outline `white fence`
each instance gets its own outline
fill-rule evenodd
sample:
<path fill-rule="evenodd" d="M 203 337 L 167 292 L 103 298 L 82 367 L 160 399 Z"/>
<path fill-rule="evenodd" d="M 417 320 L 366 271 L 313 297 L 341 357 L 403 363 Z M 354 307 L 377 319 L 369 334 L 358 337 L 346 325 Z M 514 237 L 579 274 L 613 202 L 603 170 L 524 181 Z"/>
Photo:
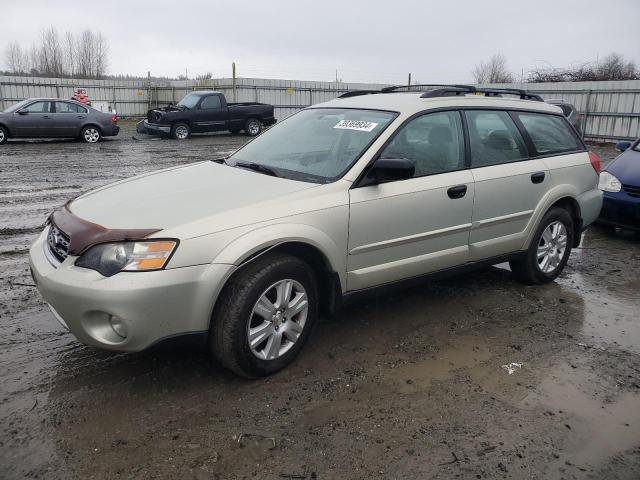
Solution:
<path fill-rule="evenodd" d="M 344 83 L 242 78 L 237 79 L 234 87 L 232 78 L 210 80 L 205 83 L 197 83 L 190 81 L 179 81 L 161 84 L 143 81 L 86 80 L 0 76 L 0 107 L 4 108 L 25 98 L 36 97 L 70 98 L 76 88 L 85 88 L 90 99 L 97 102 L 110 102 L 122 117 L 143 117 L 148 108 L 179 101 L 185 94 L 193 90 L 207 88 L 222 91 L 231 102 L 257 101 L 274 105 L 276 118 L 282 119 L 307 106 L 329 100 L 347 91 L 362 89 L 379 89 L 385 85 L 378 84 Z M 503 84 L 491 86 L 522 88 L 541 95 L 545 99 L 560 98 L 572 103 L 582 115 L 585 137 L 592 140 L 607 141 L 640 138 L 640 81 L 621 81 L 617 82 L 580 82 L 525 84 Z"/>

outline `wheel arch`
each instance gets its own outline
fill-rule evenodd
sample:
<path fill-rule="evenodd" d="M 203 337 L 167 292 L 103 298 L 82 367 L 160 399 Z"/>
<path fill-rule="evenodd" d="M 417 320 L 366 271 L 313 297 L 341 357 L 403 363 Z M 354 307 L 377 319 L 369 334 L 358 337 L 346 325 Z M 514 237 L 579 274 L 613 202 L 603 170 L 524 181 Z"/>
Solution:
<path fill-rule="evenodd" d="M 522 249 L 526 250 L 529 246 L 532 240 L 537 227 L 543 216 L 554 206 L 562 208 L 568 211 L 574 221 L 574 243 L 571 247 L 576 247 L 580 244 L 583 223 L 581 213 L 581 208 L 578 199 L 579 193 L 575 187 L 571 185 L 566 184 L 564 185 L 559 185 L 553 188 L 545 195 L 536 208 L 527 227 L 528 231 L 525 242 Z"/>
<path fill-rule="evenodd" d="M 0 127 L 3 127 L 7 132 L 9 137 L 11 137 L 11 131 L 7 124 L 3 122 L 0 122 Z"/>
<path fill-rule="evenodd" d="M 101 137 L 103 133 L 103 128 L 99 123 L 95 122 L 89 122 L 81 126 L 79 133 L 80 133 L 85 129 L 89 127 L 92 127 L 97 128 L 100 133 Z"/>

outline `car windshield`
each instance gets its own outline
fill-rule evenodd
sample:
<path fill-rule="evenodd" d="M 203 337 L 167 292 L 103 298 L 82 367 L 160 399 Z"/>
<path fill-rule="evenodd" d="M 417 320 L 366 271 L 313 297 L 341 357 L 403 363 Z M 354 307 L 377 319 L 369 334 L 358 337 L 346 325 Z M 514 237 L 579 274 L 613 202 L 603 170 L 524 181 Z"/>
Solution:
<path fill-rule="evenodd" d="M 191 93 L 184 97 L 177 105 L 180 106 L 185 107 L 188 109 L 193 109 L 197 104 L 201 97 L 200 95 L 193 93 Z"/>
<path fill-rule="evenodd" d="M 240 164 L 266 167 L 282 177 L 317 183 L 329 183 L 338 179 L 353 165 L 364 151 L 384 130 L 397 115 L 391 112 L 368 110 L 320 108 L 304 110 L 290 117 L 264 133 L 232 155 L 226 162 L 233 166 Z"/>
<path fill-rule="evenodd" d="M 7 108 L 4 112 L 8 113 L 17 111 L 29 102 L 29 99 L 22 101 Z"/>
<path fill-rule="evenodd" d="M 640 152 L 640 141 L 638 142 L 637 142 L 633 148 L 634 151 Z"/>

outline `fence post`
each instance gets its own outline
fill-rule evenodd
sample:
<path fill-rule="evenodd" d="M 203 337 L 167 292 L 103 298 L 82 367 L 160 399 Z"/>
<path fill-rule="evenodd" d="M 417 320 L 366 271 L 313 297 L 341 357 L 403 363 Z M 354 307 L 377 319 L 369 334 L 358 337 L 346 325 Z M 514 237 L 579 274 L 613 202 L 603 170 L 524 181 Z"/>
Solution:
<path fill-rule="evenodd" d="M 587 123 L 589 112 L 591 93 L 592 95 L 592 91 L 590 88 L 587 92 L 586 102 L 585 109 L 583 117 L 583 124 L 581 129 L 582 131 L 582 137 L 584 140 L 584 138 L 586 134 Z"/>
<path fill-rule="evenodd" d="M 3 93 L 3 89 L 2 87 L 3 83 L 1 81 L 0 83 L 0 106 L 2 106 L 2 110 L 6 109 L 5 108 L 5 102 Z"/>
<path fill-rule="evenodd" d="M 313 105 L 313 90 L 310 86 L 309 91 L 309 106 Z"/>

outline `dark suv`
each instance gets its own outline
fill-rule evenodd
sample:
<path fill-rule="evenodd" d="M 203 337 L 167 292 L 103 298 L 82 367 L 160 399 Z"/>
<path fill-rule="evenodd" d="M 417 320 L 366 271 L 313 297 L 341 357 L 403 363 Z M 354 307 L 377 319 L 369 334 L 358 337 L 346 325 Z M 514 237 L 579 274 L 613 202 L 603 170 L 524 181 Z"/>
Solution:
<path fill-rule="evenodd" d="M 559 106 L 562 110 L 564 115 L 567 119 L 581 135 L 582 134 L 581 115 L 573 105 L 561 99 L 550 99 L 545 102 L 548 103 Z"/>
<path fill-rule="evenodd" d="M 44 138 L 61 137 L 78 138 L 87 143 L 94 143 L 98 141 L 104 136 L 116 136 L 119 132 L 116 114 L 104 113 L 75 101 L 49 98 L 31 98 L 18 103 L 0 113 L 0 144 L 4 143 L 10 138 Z"/>

